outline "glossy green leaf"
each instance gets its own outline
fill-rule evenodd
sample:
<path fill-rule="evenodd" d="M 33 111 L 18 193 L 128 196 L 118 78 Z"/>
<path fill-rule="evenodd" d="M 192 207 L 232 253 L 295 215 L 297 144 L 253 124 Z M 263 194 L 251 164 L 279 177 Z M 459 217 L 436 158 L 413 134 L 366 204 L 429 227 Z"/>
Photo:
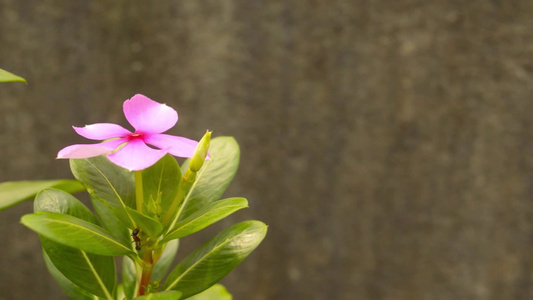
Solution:
<path fill-rule="evenodd" d="M 133 221 L 126 211 L 126 207 L 135 208 L 135 186 L 133 173 L 112 163 L 104 156 L 99 156 L 86 159 L 71 159 L 70 162 L 72 172 L 76 179 L 86 186 L 89 193 L 96 198 L 104 200 L 112 209 L 112 210 L 126 227 L 133 229 Z"/>
<path fill-rule="evenodd" d="M 43 236 L 40 236 L 43 249 L 57 270 L 70 281 L 86 291 L 104 298 L 111 298 L 116 282 L 115 266 L 113 257 L 92 254 L 81 250 L 62 245 Z M 35 212 L 44 211 L 69 215 L 86 221 L 93 224 L 97 225 L 97 220 L 89 209 L 79 201 L 71 195 L 63 191 L 52 189 L 47 189 L 40 192 L 37 196 L 34 203 L 34 208 Z"/>
<path fill-rule="evenodd" d="M 184 237 L 200 230 L 224 218 L 238 210 L 248 207 L 248 201 L 244 198 L 229 198 L 223 200 L 215 201 L 200 209 L 185 219 L 177 223 L 174 229 L 170 231 L 168 235 L 163 238 L 162 242 Z"/>
<path fill-rule="evenodd" d="M 223 285 L 219 284 L 216 284 L 204 291 L 198 294 L 193 296 L 186 299 L 184 300 L 232 300 L 232 296 Z"/>
<path fill-rule="evenodd" d="M 205 162 L 204 165 L 197 174 L 195 182 L 189 192 L 186 207 L 181 215 L 180 219 L 185 219 L 196 211 L 210 203 L 219 199 L 228 186 L 235 175 L 239 164 L 240 154 L 240 150 L 238 145 L 234 138 L 230 137 L 218 137 L 211 140 L 209 151 L 211 159 Z M 187 170 L 190 160 L 187 160 L 182 167 L 182 171 Z"/>
<path fill-rule="evenodd" d="M 54 265 L 51 261 L 47 254 L 43 250 L 43 254 L 46 266 L 49 272 L 69 299 L 84 300 L 94 300 L 101 299 L 94 295 L 93 295 L 77 286 L 65 277 Z"/>
<path fill-rule="evenodd" d="M 92 254 L 81 250 L 59 244 L 47 238 L 41 237 L 41 243 L 46 253 L 59 271 L 68 279 L 79 287 L 91 293 L 99 296 L 103 298 L 109 298 L 113 292 L 115 283 L 115 274 L 114 261 L 112 256 L 105 256 Z"/>
<path fill-rule="evenodd" d="M 116 295 L 115 299 L 125 300 L 127 299 L 125 294 L 124 291 L 124 286 L 121 284 L 120 283 L 117 287 L 115 294 Z"/>
<path fill-rule="evenodd" d="M 45 189 L 38 193 L 34 202 L 34 212 L 39 212 L 41 211 L 65 214 L 84 220 L 98 226 L 98 221 L 92 212 L 80 201 L 70 194 L 60 190 L 49 188 L 50 189 Z"/>
<path fill-rule="evenodd" d="M 133 260 L 128 257 L 124 257 L 122 265 L 122 280 L 124 293 L 127 299 L 131 299 L 134 297 L 135 293 L 138 289 L 137 274 L 137 270 Z"/>
<path fill-rule="evenodd" d="M 40 234 L 54 241 L 64 245 L 83 250 L 87 252 L 96 254 L 117 256 L 135 254 L 130 248 L 117 241 L 102 228 L 91 223 L 68 215 L 48 212 L 39 212 L 32 214 L 28 214 L 22 217 L 21 223 Z"/>
<path fill-rule="evenodd" d="M 93 195 L 91 197 L 91 201 L 95 211 L 101 223 L 106 230 L 118 241 L 125 245 L 131 243 L 130 230 L 117 218 L 115 213 L 112 207 L 108 203 L 101 199 L 99 199 Z"/>
<path fill-rule="evenodd" d="M 154 265 L 152 273 L 152 278 L 151 276 L 152 281 L 162 281 L 168 271 L 176 256 L 179 246 L 179 240 L 173 240 L 168 242 L 165 247 L 162 255 L 158 262 Z"/>
<path fill-rule="evenodd" d="M 136 300 L 176 300 L 181 299 L 181 297 L 182 293 L 178 291 L 165 291 L 163 292 L 153 293 L 146 295 L 134 298 Z"/>
<path fill-rule="evenodd" d="M 134 221 L 137 228 L 139 228 L 147 234 L 152 237 L 158 237 L 163 230 L 163 226 L 156 220 L 152 218 L 142 214 L 134 209 L 128 208 L 126 209 Z"/>
<path fill-rule="evenodd" d="M 21 77 L 9 72 L 2 69 L 0 69 L 0 82 L 22 82 L 27 83 L 25 79 Z"/>
<path fill-rule="evenodd" d="M 77 193 L 85 190 L 84 186 L 75 180 L 45 180 L 43 181 L 22 181 L 6 182 L 0 183 L 0 210 L 6 209 L 23 201 L 33 199 L 39 191 L 48 188 L 54 188 L 63 190 L 69 193 Z"/>
<path fill-rule="evenodd" d="M 218 234 L 213 238 L 182 260 L 170 274 L 165 283 L 164 290 L 177 290 L 183 292 L 183 297 L 186 298 L 201 292 L 218 282 L 241 262 L 259 245 L 266 235 L 267 227 L 264 223 L 257 221 L 246 221 L 234 225 Z"/>
<path fill-rule="evenodd" d="M 171 155 L 167 154 L 154 165 L 142 171 L 142 177 L 144 201 L 143 213 L 150 215 L 150 216 L 159 215 L 163 212 L 167 211 L 170 205 L 175 199 L 181 180 L 182 175 L 178 164 L 175 158 Z"/>

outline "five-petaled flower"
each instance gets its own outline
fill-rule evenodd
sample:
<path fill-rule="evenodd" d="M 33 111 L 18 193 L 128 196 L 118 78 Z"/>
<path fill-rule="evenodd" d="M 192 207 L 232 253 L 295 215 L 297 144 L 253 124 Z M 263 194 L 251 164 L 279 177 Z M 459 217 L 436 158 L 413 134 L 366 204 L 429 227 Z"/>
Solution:
<path fill-rule="evenodd" d="M 178 122 L 178 114 L 174 109 L 166 105 L 154 101 L 143 95 L 138 94 L 123 103 L 123 109 L 126 119 L 135 129 L 133 133 L 119 125 L 110 123 L 98 123 L 81 127 L 73 127 L 78 134 L 88 139 L 105 141 L 95 144 L 78 144 L 69 146 L 59 151 L 57 158 L 62 159 L 76 159 L 87 158 L 106 154 L 110 161 L 117 165 L 132 171 L 142 170 L 151 166 L 168 153 L 178 157 L 192 157 L 198 142 L 184 137 L 174 136 L 162 133 L 173 127 Z M 157 150 L 148 146 L 148 145 L 158 148 Z"/>

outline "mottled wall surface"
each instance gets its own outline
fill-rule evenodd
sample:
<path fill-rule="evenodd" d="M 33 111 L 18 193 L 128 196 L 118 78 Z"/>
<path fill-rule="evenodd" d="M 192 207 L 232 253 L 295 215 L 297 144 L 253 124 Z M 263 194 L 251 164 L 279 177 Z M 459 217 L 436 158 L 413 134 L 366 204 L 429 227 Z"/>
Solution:
<path fill-rule="evenodd" d="M 139 92 L 177 108 L 181 119 L 171 133 L 199 138 L 208 127 L 217 135 L 234 135 L 242 150 L 241 169 L 226 195 L 248 197 L 250 208 L 198 235 L 182 240 L 183 256 L 217 231 L 239 220 L 257 218 L 269 224 L 269 234 L 259 249 L 223 281 L 237 300 L 288 299 L 397 299 L 533 299 L 533 46 L 532 0 L 456 1 L 374 0 L 288 1 L 134 1 L 0 0 L 0 66 L 28 79 L 29 84 L 0 84 L 0 181 L 71 177 L 67 162 L 53 160 L 59 148 L 82 140 L 69 127 L 105 121 L 125 124 L 121 109 L 122 101 Z M 62 299 L 61 291 L 46 273 L 37 236 L 18 223 L 21 215 L 32 211 L 30 202 L 0 213 L 0 299 Z"/>

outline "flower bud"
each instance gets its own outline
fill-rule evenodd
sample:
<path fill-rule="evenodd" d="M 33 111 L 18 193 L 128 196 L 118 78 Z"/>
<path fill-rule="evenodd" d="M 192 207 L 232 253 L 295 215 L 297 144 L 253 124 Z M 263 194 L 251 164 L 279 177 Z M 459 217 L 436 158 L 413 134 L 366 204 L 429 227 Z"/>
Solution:
<path fill-rule="evenodd" d="M 194 154 L 190 162 L 189 169 L 194 172 L 198 172 L 202 166 L 206 158 L 208 158 L 208 150 L 210 143 L 211 134 L 212 132 L 208 130 L 199 142 L 197 146 Z"/>

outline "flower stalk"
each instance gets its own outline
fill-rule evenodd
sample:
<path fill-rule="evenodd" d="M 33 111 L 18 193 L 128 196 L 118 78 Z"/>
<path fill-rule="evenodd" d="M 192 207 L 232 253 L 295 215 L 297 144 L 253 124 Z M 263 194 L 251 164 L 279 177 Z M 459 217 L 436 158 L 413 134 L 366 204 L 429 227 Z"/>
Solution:
<path fill-rule="evenodd" d="M 136 209 L 141 213 L 143 213 L 143 200 L 144 202 L 143 195 L 144 197 L 143 186 L 142 171 L 134 171 L 135 183 L 136 204 Z"/>

